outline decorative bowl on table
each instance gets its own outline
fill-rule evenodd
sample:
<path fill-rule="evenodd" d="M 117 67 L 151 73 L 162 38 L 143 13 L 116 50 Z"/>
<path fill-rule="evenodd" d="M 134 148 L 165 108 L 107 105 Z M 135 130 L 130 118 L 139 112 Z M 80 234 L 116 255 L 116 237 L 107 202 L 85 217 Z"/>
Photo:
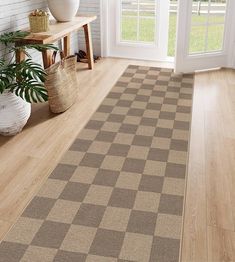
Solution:
<path fill-rule="evenodd" d="M 48 2 L 48 6 L 51 13 L 56 20 L 60 22 L 67 22 L 72 20 L 75 16 L 76 15 L 79 8 L 80 2 L 80 0 L 47 0 Z"/>

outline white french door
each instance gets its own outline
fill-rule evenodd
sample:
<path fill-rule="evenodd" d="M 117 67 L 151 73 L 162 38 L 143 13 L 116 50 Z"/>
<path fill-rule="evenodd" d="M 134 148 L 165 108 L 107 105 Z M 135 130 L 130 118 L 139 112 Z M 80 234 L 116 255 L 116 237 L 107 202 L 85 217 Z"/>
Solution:
<path fill-rule="evenodd" d="M 109 33 L 107 37 L 106 48 L 106 56 L 151 60 L 165 60 L 167 56 L 168 28 L 169 18 L 169 0 L 107 0 L 107 13 L 106 28 Z"/>
<path fill-rule="evenodd" d="M 206 0 L 202 1 L 198 0 L 179 0 L 178 15 L 177 37 L 176 46 L 175 69 L 176 72 L 192 72 L 198 70 L 202 70 L 220 67 L 228 67 L 232 63 L 231 58 L 234 54 L 233 49 L 235 48 L 234 43 L 234 28 L 235 4 L 235 0 Z"/>

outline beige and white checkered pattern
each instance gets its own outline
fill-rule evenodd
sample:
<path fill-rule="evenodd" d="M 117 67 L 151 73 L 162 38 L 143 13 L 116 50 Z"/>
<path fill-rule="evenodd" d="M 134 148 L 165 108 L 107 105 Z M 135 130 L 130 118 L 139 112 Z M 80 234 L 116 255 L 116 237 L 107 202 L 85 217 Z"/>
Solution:
<path fill-rule="evenodd" d="M 0 262 L 14 262 L 18 261 L 31 262 L 41 261 L 72 262 L 86 261 L 91 262 L 112 262 L 131 261 L 174 262 L 178 261 L 179 253 L 186 169 L 193 90 L 193 75 L 176 75 L 169 69 L 135 66 L 130 65 L 74 142 L 41 189 L 28 206 L 14 227 L 0 245 Z"/>

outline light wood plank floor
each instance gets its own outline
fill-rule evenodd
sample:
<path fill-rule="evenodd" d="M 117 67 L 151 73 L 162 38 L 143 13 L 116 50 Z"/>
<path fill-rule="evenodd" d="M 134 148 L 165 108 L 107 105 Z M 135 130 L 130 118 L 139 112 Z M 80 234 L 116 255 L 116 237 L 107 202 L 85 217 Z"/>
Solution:
<path fill-rule="evenodd" d="M 235 261 L 235 71 L 223 69 L 221 70 L 196 74 L 195 85 L 192 128 L 186 196 L 184 225 L 181 258 L 182 262 L 222 262 Z M 0 137 L 0 240 L 13 224 L 56 165 L 62 155 L 67 149 L 122 73 L 129 64 L 137 64 L 168 67 L 172 66 L 168 64 L 127 60 L 126 59 L 104 59 L 98 63 L 93 71 L 87 71 L 85 65 L 79 65 L 78 72 L 80 83 L 80 95 L 78 103 L 65 113 L 55 116 L 49 113 L 47 104 L 35 105 L 30 120 L 22 133 L 12 138 Z"/>

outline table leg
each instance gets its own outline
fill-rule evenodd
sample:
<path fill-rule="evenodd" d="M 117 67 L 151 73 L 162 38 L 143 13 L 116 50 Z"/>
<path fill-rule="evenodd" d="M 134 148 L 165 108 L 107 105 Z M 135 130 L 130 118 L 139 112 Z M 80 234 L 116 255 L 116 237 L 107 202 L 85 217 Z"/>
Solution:
<path fill-rule="evenodd" d="M 94 65 L 94 58 L 93 53 L 92 40 L 91 33 L 90 24 L 87 24 L 83 26 L 84 30 L 86 43 L 86 47 L 88 62 L 89 69 L 93 69 Z"/>
<path fill-rule="evenodd" d="M 70 41 L 71 37 L 71 36 L 69 33 L 68 35 L 64 37 L 64 51 L 65 57 L 69 56 L 71 52 L 70 49 L 71 44 L 70 43 L 71 39 Z"/>
<path fill-rule="evenodd" d="M 16 54 L 16 63 L 20 63 L 21 61 L 25 60 L 25 53 L 23 51 L 19 50 L 17 50 L 15 56 Z"/>
<path fill-rule="evenodd" d="M 50 50 L 44 50 L 46 51 L 42 51 L 43 64 L 45 69 L 49 67 L 53 64 L 52 57 L 52 51 Z"/>

